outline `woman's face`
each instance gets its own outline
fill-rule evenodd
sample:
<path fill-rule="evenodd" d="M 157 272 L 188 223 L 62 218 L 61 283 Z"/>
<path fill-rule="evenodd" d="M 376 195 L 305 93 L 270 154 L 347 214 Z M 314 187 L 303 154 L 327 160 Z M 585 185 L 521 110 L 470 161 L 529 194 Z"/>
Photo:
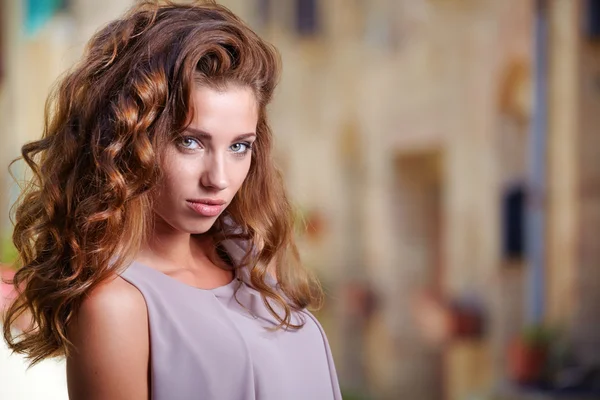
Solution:
<path fill-rule="evenodd" d="M 178 231 L 194 234 L 207 232 L 230 203 L 246 178 L 251 164 L 252 145 L 256 138 L 256 130 L 258 119 L 258 105 L 254 94 L 250 88 L 231 85 L 222 91 L 218 91 L 202 86 L 196 87 L 193 97 L 194 118 L 188 129 L 179 137 L 170 144 L 165 153 L 163 168 L 163 178 L 159 185 L 155 202 L 155 211 L 159 218 Z"/>

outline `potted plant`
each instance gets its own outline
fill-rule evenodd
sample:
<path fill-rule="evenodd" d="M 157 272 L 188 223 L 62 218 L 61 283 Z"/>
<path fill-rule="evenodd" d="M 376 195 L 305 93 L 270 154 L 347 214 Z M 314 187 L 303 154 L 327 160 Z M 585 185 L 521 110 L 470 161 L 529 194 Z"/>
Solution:
<path fill-rule="evenodd" d="M 550 352 L 554 336 L 553 330 L 541 324 L 539 325 L 532 325 L 527 327 L 510 342 L 508 350 L 508 373 L 510 378 L 515 382 L 522 385 L 538 385 L 543 383 L 550 356 Z"/>

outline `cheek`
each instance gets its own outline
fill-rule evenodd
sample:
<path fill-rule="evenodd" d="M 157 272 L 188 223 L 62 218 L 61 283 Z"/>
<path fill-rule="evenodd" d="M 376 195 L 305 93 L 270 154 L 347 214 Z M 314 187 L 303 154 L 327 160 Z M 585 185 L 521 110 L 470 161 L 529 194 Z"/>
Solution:
<path fill-rule="evenodd" d="M 166 192 L 165 195 L 169 197 L 177 196 L 185 187 L 189 187 L 191 181 L 197 179 L 199 173 L 197 166 L 193 163 L 189 162 L 173 156 L 163 168 L 163 173 L 162 186 Z"/>
<path fill-rule="evenodd" d="M 249 157 L 248 161 L 244 160 L 244 162 L 238 167 L 240 168 L 236 168 L 234 174 L 235 176 L 234 181 L 235 179 L 236 190 L 238 190 L 246 179 L 248 175 L 251 163 L 250 159 Z"/>

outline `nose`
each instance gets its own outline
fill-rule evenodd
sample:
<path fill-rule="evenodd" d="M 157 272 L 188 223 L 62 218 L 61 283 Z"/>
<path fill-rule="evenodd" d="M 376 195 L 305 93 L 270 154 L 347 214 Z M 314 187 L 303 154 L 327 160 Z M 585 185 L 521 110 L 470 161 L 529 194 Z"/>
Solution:
<path fill-rule="evenodd" d="M 208 189 L 219 190 L 225 190 L 229 185 L 228 177 L 227 177 L 225 161 L 223 155 L 215 154 L 213 153 L 205 158 L 204 170 L 201 176 L 201 185 Z"/>

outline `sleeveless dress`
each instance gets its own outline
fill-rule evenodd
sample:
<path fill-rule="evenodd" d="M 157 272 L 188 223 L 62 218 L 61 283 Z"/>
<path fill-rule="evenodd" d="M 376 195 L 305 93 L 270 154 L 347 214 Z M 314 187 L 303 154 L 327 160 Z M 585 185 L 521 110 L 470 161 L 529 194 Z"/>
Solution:
<path fill-rule="evenodd" d="M 151 381 L 151 399 L 158 400 L 200 399 L 205 400 L 342 400 L 332 354 L 325 334 L 317 319 L 306 310 L 292 317 L 292 323 L 306 322 L 300 330 L 269 330 L 264 327 L 273 327 L 276 321 L 268 311 L 259 293 L 249 283 L 249 274 L 246 267 L 236 268 L 236 276 L 229 284 L 214 289 L 206 290 L 190 286 L 141 263 L 135 261 L 120 275 L 140 291 L 146 302 L 149 320 Z M 224 245 L 228 253 L 234 260 L 242 258 L 243 250 L 237 243 L 230 241 Z"/>

